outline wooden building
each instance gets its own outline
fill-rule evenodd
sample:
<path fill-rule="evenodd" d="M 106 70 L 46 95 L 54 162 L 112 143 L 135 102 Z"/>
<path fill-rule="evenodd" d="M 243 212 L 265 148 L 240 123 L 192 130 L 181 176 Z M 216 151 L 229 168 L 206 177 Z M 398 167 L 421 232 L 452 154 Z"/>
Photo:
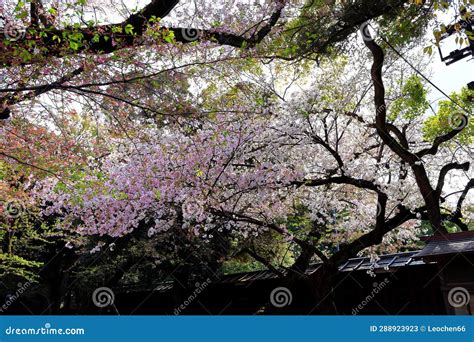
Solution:
<path fill-rule="evenodd" d="M 443 295 L 447 314 L 470 315 L 474 315 L 474 231 L 469 231 L 453 234 L 429 237 L 425 239 L 427 244 L 425 248 L 415 257 L 429 263 L 436 263 L 438 270 L 437 276 L 440 280 L 440 285 Z"/>
<path fill-rule="evenodd" d="M 415 315 L 474 314 L 474 230 L 450 235 L 426 238 L 426 247 L 420 251 L 383 255 L 376 261 L 365 258 L 353 258 L 339 266 L 333 293 L 335 308 L 334 313 L 345 315 Z M 293 282 L 288 289 L 283 278 L 270 271 L 260 271 L 226 275 L 203 286 L 196 284 L 196 290 L 183 300 L 176 298 L 172 282 L 162 282 L 147 288 L 134 287 L 112 289 L 115 295 L 114 307 L 99 309 L 91 301 L 84 311 L 84 306 L 80 309 L 73 306 L 62 314 L 111 314 L 160 315 L 191 314 L 210 315 L 293 314 L 321 314 L 313 290 L 319 285 L 310 279 L 322 264 L 313 264 L 306 272 L 305 280 Z M 42 304 L 26 296 L 14 303 L 4 314 L 30 314 L 24 308 L 37 308 L 36 313 L 43 312 Z M 282 306 L 275 309 L 272 297 L 277 291 L 283 291 L 282 298 L 286 301 L 275 303 Z"/>
<path fill-rule="evenodd" d="M 470 231 L 443 236 L 426 238 L 426 247 L 420 251 L 383 255 L 376 261 L 372 261 L 367 258 L 353 258 L 340 266 L 334 293 L 335 304 L 338 314 L 351 315 L 417 315 L 474 314 L 474 231 Z M 178 314 L 254 314 L 271 305 L 271 295 L 274 290 L 285 285 L 280 277 L 270 271 L 258 271 L 224 276 L 218 281 L 209 285 L 197 298 L 192 298 L 183 310 L 178 310 Z M 119 312 L 139 314 L 176 314 L 176 308 L 172 301 L 172 283 L 161 283 L 153 290 L 117 289 L 116 305 Z M 279 309 L 276 313 L 287 314 L 318 314 L 317 303 L 307 299 L 312 297 L 308 285 L 301 283 L 291 288 L 291 303 Z M 308 275 L 313 274 L 320 265 L 315 263 L 307 271 Z"/>

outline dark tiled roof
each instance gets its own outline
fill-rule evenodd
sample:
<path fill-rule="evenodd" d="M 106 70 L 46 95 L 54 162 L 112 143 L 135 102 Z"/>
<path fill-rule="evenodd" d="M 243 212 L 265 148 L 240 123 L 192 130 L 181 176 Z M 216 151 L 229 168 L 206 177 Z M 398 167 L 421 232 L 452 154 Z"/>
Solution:
<path fill-rule="evenodd" d="M 422 265 L 426 263 L 421 260 L 414 260 L 413 258 L 419 251 L 413 252 L 408 252 L 385 255 L 379 256 L 380 259 L 376 261 L 372 261 L 368 258 L 356 258 L 350 259 L 344 264 L 339 267 L 339 271 L 344 272 L 348 272 L 358 270 L 388 270 L 402 267 L 407 266 L 411 266 Z"/>
<path fill-rule="evenodd" d="M 412 252 L 406 252 L 379 256 L 379 260 L 373 261 L 366 257 L 362 258 L 353 258 L 338 267 L 340 272 L 364 271 L 383 272 L 389 272 L 402 267 L 424 265 L 428 263 L 420 259 L 414 259 L 415 254 L 417 257 L 422 251 L 416 251 Z M 276 274 L 268 270 L 258 271 L 224 275 L 218 283 L 232 284 L 245 283 L 253 281 L 267 280 L 279 278 Z M 148 291 L 153 290 L 157 292 L 166 292 L 172 289 L 173 282 L 163 282 L 155 285 L 155 288 L 141 289 L 133 286 L 120 288 L 119 292 L 131 292 L 147 290 Z M 306 270 L 306 274 L 313 274 L 322 264 L 313 264 Z M 280 270 L 284 274 L 288 271 Z"/>
<path fill-rule="evenodd" d="M 339 272 L 347 272 L 363 270 L 367 271 L 371 270 L 375 272 L 380 271 L 387 271 L 406 266 L 411 266 L 424 265 L 425 263 L 422 259 L 414 260 L 413 257 L 420 252 L 416 251 L 414 252 L 408 252 L 393 254 L 379 256 L 380 259 L 376 261 L 371 261 L 370 258 L 354 258 L 350 259 L 339 267 Z M 223 283 L 242 283 L 250 281 L 270 279 L 275 279 L 279 277 L 272 272 L 265 269 L 265 271 L 260 271 L 227 275 L 220 281 Z M 306 270 L 306 274 L 312 274 L 322 264 L 313 264 Z"/>
<path fill-rule="evenodd" d="M 445 235 L 441 236 L 434 236 L 426 239 L 427 243 L 424 249 L 414 257 L 421 258 L 434 256 L 449 255 L 461 253 L 474 253 L 474 231 L 470 231 L 468 232 L 458 233 Z"/>
<path fill-rule="evenodd" d="M 118 292 L 122 293 L 139 292 L 145 291 L 154 292 L 154 291 L 159 292 L 166 292 L 172 289 L 173 287 L 173 282 L 171 281 L 167 281 L 165 282 L 161 282 L 154 285 L 142 286 L 133 285 L 124 286 L 114 289 Z"/>

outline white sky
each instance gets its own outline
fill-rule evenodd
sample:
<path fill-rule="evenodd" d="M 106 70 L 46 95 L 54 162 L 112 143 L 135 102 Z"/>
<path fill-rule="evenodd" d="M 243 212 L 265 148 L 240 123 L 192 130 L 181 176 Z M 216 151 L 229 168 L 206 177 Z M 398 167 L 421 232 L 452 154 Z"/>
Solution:
<path fill-rule="evenodd" d="M 458 91 L 468 83 L 474 80 L 474 61 L 471 56 L 447 66 L 442 62 L 437 51 L 435 58 L 431 65 L 433 72 L 431 77 L 431 81 L 444 91 L 449 94 L 454 91 Z M 430 95 L 430 100 L 432 100 L 444 96 L 434 89 Z M 443 53 L 446 54 L 444 51 L 443 49 Z"/>
<path fill-rule="evenodd" d="M 466 86 L 469 82 L 474 81 L 474 60 L 470 56 L 448 66 L 446 66 L 442 61 L 436 48 L 434 62 L 430 65 L 433 71 L 431 78 L 430 78 L 432 82 L 445 92 L 449 94 L 455 91 L 459 91 L 462 87 Z M 438 16 L 439 22 L 446 24 L 454 23 L 458 18 L 452 10 L 445 13 L 440 13 Z M 445 56 L 457 47 L 456 46 L 451 38 L 442 41 L 441 45 L 443 53 Z M 434 88 L 428 99 L 432 101 L 444 96 L 436 90 Z"/>

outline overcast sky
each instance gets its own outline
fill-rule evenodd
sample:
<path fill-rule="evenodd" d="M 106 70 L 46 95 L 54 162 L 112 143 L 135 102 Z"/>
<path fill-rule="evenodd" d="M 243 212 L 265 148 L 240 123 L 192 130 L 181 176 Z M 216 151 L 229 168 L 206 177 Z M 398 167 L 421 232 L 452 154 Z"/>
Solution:
<path fill-rule="evenodd" d="M 469 82 L 474 81 L 474 60 L 472 57 L 468 57 L 451 65 L 447 66 L 442 62 L 438 54 L 436 52 L 435 58 L 431 66 L 432 66 L 433 73 L 430 80 L 448 94 L 454 91 L 458 91 Z M 433 100 L 443 95 L 434 89 L 433 90 L 430 95 L 430 99 Z M 444 49 L 443 52 L 445 54 Z"/>

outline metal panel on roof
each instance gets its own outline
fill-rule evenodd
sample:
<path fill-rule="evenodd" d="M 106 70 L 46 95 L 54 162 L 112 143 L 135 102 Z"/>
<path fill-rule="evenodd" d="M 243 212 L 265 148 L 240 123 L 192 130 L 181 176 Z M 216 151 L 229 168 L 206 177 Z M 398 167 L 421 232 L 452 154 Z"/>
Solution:
<path fill-rule="evenodd" d="M 339 272 L 365 271 L 369 270 L 377 271 L 386 270 L 390 271 L 394 269 L 402 267 L 422 265 L 427 264 L 421 259 L 413 259 L 414 255 L 419 255 L 420 251 L 414 252 L 407 252 L 380 256 L 378 261 L 371 261 L 368 257 L 350 259 L 339 267 Z M 268 270 L 258 271 L 226 275 L 220 279 L 220 283 L 232 284 L 245 283 L 256 281 L 274 279 L 279 278 L 276 274 Z M 156 286 L 154 290 L 160 292 L 165 292 L 172 289 L 172 282 L 164 282 Z M 317 270 L 322 264 L 320 263 L 310 264 L 305 274 L 311 274 Z M 283 274 L 287 274 L 287 269 L 279 269 Z"/>
<path fill-rule="evenodd" d="M 453 240 L 449 241 L 445 240 L 438 240 L 429 241 L 426 246 L 421 252 L 416 255 L 416 258 L 439 255 L 444 255 L 462 253 L 470 253 L 474 252 L 474 239 L 462 239 L 458 240 Z"/>
<path fill-rule="evenodd" d="M 392 269 L 407 266 L 421 265 L 425 262 L 419 263 L 420 262 L 413 263 L 412 260 L 413 256 L 417 254 L 419 251 L 415 252 L 406 252 L 394 254 L 384 255 L 379 256 L 379 260 L 375 261 L 371 261 L 370 258 L 360 258 L 348 259 L 350 260 L 338 268 L 340 272 L 348 272 L 360 270 L 370 270 Z"/>

